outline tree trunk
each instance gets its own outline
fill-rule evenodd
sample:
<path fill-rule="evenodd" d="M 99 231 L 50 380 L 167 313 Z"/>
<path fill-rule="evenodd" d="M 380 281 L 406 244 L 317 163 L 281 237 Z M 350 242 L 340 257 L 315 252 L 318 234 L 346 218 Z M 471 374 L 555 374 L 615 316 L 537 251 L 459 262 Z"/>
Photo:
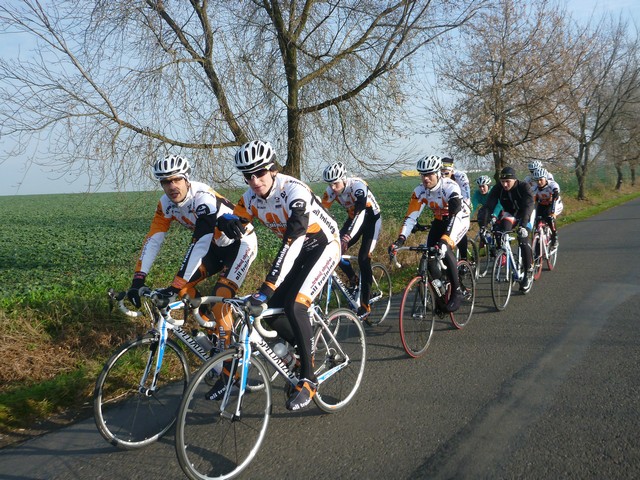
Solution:
<path fill-rule="evenodd" d="M 617 178 L 615 190 L 621 190 L 622 185 L 623 181 L 623 173 L 621 168 L 620 165 L 616 164 L 615 167 L 617 174 Z"/>
<path fill-rule="evenodd" d="M 630 170 L 631 184 L 634 188 L 635 184 L 636 175 L 635 172 L 635 167 L 634 165 L 630 165 Z"/>

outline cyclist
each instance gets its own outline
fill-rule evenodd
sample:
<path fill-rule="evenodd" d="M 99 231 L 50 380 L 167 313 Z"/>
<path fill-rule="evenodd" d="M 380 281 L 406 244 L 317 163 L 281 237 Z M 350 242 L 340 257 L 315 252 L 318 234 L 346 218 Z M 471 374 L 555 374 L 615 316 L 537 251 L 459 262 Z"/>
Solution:
<path fill-rule="evenodd" d="M 506 231 L 517 230 L 518 242 L 524 264 L 526 274 L 520 285 L 521 291 L 529 291 L 533 280 L 533 261 L 529 233 L 532 227 L 530 220 L 534 210 L 534 198 L 533 193 L 528 183 L 517 179 L 515 170 L 508 166 L 502 169 L 500 173 L 500 182 L 490 190 L 485 206 L 489 211 L 493 211 L 498 202 L 504 207 L 498 220 L 498 231 Z"/>
<path fill-rule="evenodd" d="M 537 186 L 537 183 L 533 176 L 534 171 L 539 168 L 543 168 L 542 162 L 537 160 L 528 163 L 528 169 L 530 173 L 526 177 L 525 175 L 524 181 L 528 183 L 531 186 L 532 190 Z M 554 181 L 554 177 L 551 173 L 547 171 L 548 177 L 549 180 Z"/>
<path fill-rule="evenodd" d="M 398 247 L 402 246 L 411 232 L 423 210 L 425 205 L 432 209 L 434 216 L 427 239 L 427 247 L 438 247 L 438 256 L 444 261 L 453 291 L 446 308 L 450 312 L 456 311 L 464 298 L 460 288 L 456 258 L 453 252 L 456 245 L 469 229 L 470 221 L 470 212 L 468 204 L 464 201 L 460 188 L 456 182 L 442 176 L 442 163 L 440 157 L 431 154 L 417 161 L 417 169 L 421 176 L 423 182 L 413 190 L 406 216 L 398 238 L 389 248 L 389 254 L 395 255 Z"/>
<path fill-rule="evenodd" d="M 472 197 L 472 207 L 473 205 L 471 216 L 473 216 L 477 211 L 477 218 L 479 226 L 486 226 L 490 218 L 498 217 L 502 208 L 498 201 L 498 203 L 492 212 L 488 212 L 485 206 L 488 197 L 489 189 L 493 179 L 486 175 L 482 175 L 476 179 L 476 183 L 478 186 Z"/>
<path fill-rule="evenodd" d="M 325 168 L 323 172 L 323 180 L 329 184 L 322 198 L 322 205 L 328 210 L 335 200 L 347 210 L 348 217 L 340 231 L 341 248 L 342 254 L 346 254 L 348 248 L 356 243 L 362 238 L 358 256 L 361 278 L 360 305 L 357 314 L 362 317 L 370 313 L 369 299 L 372 281 L 371 254 L 375 248 L 381 229 L 381 215 L 379 206 L 373 194 L 364 180 L 356 177 L 347 177 L 345 167 L 342 162 L 337 162 Z M 352 289 L 358 286 L 358 278 L 350 263 L 341 261 L 339 265 L 348 278 Z"/>
<path fill-rule="evenodd" d="M 472 208 L 470 187 L 470 183 L 467 175 L 465 172 L 454 169 L 454 160 L 450 157 L 442 157 L 442 176 L 454 180 L 459 185 L 463 199 L 466 202 L 470 209 Z M 466 234 L 465 234 L 457 245 L 461 260 L 462 259 L 467 260 L 467 256 L 468 240 Z"/>
<path fill-rule="evenodd" d="M 311 401 L 317 389 L 317 380 L 314 373 L 312 353 L 312 330 L 309 318 L 308 309 L 337 265 L 340 259 L 340 242 L 337 224 L 321 205 L 320 200 L 307 185 L 295 178 L 278 172 L 275 151 L 269 142 L 253 141 L 243 145 L 235 154 L 235 166 L 242 173 L 249 188 L 240 199 L 234 211 L 234 215 L 221 218 L 218 225 L 229 235 L 243 231 L 245 223 L 257 219 L 282 239 L 281 247 L 264 281 L 258 291 L 247 299 L 247 304 L 256 317 L 267 307 L 284 307 L 286 318 L 277 318 L 270 326 L 290 344 L 295 346 L 300 357 L 300 381 L 286 402 L 287 410 L 298 410 L 307 406 Z M 215 394 L 212 399 L 218 399 L 225 392 L 223 388 Z"/>
<path fill-rule="evenodd" d="M 533 191 L 534 196 L 536 203 L 536 217 L 542 217 L 549 226 L 551 230 L 551 246 L 554 247 L 557 241 L 557 232 L 555 219 L 563 210 L 563 205 L 560 193 L 560 188 L 557 182 L 549 180 L 548 173 L 544 168 L 539 168 L 533 171 L 532 177 L 537 183 Z"/>
<path fill-rule="evenodd" d="M 234 296 L 245 279 L 247 272 L 257 253 L 257 239 L 251 228 L 241 239 L 229 238 L 216 227 L 217 220 L 221 215 L 233 213 L 234 205 L 206 184 L 188 180 L 191 170 L 188 159 L 175 155 L 171 155 L 157 161 L 153 168 L 154 176 L 160 183 L 165 193 L 160 199 L 148 233 L 144 240 L 131 285 L 127 293 L 130 300 L 136 307 L 140 307 L 139 289 L 143 286 L 148 273 L 163 243 L 172 222 L 176 222 L 193 231 L 192 240 L 179 270 L 169 287 L 158 290 L 157 294 L 169 300 L 188 294 L 192 297 L 197 295 L 195 286 L 206 278 L 220 272 L 212 294 L 229 298 Z M 217 338 L 213 338 L 214 332 L 209 332 L 211 339 L 218 348 L 229 345 L 234 320 L 221 302 L 213 307 L 213 316 L 217 323 Z M 209 315 L 208 308 L 202 308 L 201 313 L 205 316 Z"/>

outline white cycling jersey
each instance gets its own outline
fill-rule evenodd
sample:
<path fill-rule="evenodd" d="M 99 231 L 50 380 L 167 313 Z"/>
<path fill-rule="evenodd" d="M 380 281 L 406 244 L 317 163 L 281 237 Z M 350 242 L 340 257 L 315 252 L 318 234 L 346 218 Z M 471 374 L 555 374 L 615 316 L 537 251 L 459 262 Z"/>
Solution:
<path fill-rule="evenodd" d="M 344 180 L 345 186 L 341 194 L 337 194 L 328 186 L 322 198 L 322 205 L 328 210 L 334 201 L 338 201 L 339 204 L 344 207 L 351 222 L 347 232 L 353 239 L 360 230 L 364 222 L 366 211 L 369 210 L 375 215 L 380 214 L 380 208 L 373 194 L 364 180 L 357 177 L 351 177 Z"/>
<path fill-rule="evenodd" d="M 234 205 L 205 183 L 191 181 L 186 198 L 179 205 L 174 203 L 165 194 L 160 198 L 148 233 L 143 243 L 142 249 L 136 267 L 136 271 L 148 273 L 163 243 L 172 222 L 177 222 L 190 230 L 194 231 L 194 239 L 184 260 L 181 269 L 182 277 L 188 281 L 202 265 L 202 259 L 210 249 L 212 243 L 218 247 L 224 247 L 232 245 L 235 241 L 229 238 L 215 226 L 216 219 L 221 215 L 233 212 Z M 249 263 L 255 257 L 256 247 L 256 239 L 251 226 L 241 241 L 241 251 L 238 256 L 246 259 L 243 263 Z M 195 232 L 198 218 L 207 219 L 207 228 L 200 232 Z M 246 274 L 246 268 L 242 268 L 233 280 L 240 285 Z"/>
<path fill-rule="evenodd" d="M 560 188 L 558 183 L 552 180 L 548 180 L 546 185 L 544 187 L 540 187 L 537 183 L 532 190 L 534 195 L 535 200 L 538 205 L 551 206 L 550 213 L 558 215 L 563 212 L 563 203 L 560 194 Z"/>
<path fill-rule="evenodd" d="M 412 194 L 405 219 L 400 234 L 406 238 L 410 235 L 422 212 L 427 205 L 433 212 L 436 220 L 440 220 L 449 219 L 449 224 L 447 228 L 448 236 L 457 244 L 468 231 L 470 224 L 470 210 L 469 206 L 463 199 L 459 185 L 452 179 L 442 177 L 433 189 L 428 189 L 422 184 L 416 187 Z M 449 202 L 455 198 L 459 199 L 461 206 L 460 210 L 452 216 L 449 213 Z"/>
<path fill-rule="evenodd" d="M 274 178 L 274 183 L 266 199 L 256 194 L 250 188 L 245 192 L 235 208 L 234 213 L 251 221 L 257 219 L 284 241 L 264 284 L 274 291 L 282 282 L 290 271 L 298 256 L 306 252 L 325 247 L 334 241 L 336 247 L 332 251 L 332 258 L 324 265 L 317 266 L 316 284 L 321 287 L 334 269 L 339 259 L 339 230 L 335 221 L 322 206 L 319 198 L 301 181 L 293 177 L 279 173 Z M 313 299 L 320 292 L 313 287 L 305 295 Z"/>

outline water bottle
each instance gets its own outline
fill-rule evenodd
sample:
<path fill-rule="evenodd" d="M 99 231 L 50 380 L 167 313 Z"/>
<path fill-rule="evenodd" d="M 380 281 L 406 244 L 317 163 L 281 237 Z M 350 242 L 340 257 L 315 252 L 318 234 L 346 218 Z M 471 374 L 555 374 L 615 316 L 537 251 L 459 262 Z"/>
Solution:
<path fill-rule="evenodd" d="M 214 346 L 212 342 L 206 334 L 201 330 L 193 330 L 192 335 L 195 339 L 198 344 L 208 353 L 209 353 Z"/>
<path fill-rule="evenodd" d="M 273 348 L 273 350 L 283 361 L 288 367 L 292 367 L 295 362 L 295 358 L 286 346 L 282 343 L 277 343 Z"/>
<path fill-rule="evenodd" d="M 227 334 L 223 326 L 219 326 L 218 330 L 219 334 L 217 344 L 217 349 L 219 352 L 223 351 L 226 347 L 226 336 Z"/>
<path fill-rule="evenodd" d="M 444 294 L 444 286 L 442 282 L 439 278 L 437 278 L 432 280 L 432 286 L 434 287 L 436 294 L 441 298 Z"/>

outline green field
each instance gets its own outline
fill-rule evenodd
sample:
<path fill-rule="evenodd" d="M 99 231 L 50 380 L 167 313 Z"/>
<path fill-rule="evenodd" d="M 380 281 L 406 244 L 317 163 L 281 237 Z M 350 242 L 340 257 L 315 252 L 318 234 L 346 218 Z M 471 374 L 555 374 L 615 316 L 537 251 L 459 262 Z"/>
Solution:
<path fill-rule="evenodd" d="M 90 401 L 94 380 L 104 361 L 119 343 L 145 329 L 145 325 L 109 311 L 106 292 L 109 288 L 128 289 L 138 253 L 161 193 L 159 189 L 154 192 L 20 196 L 0 197 L 0 206 L 4 220 L 0 226 L 0 266 L 3 280 L 0 284 L 0 354 L 4 360 L 0 375 L 0 431 L 27 426 L 35 420 L 70 407 L 75 408 Z M 420 182 L 418 177 L 374 179 L 369 182 L 381 206 L 383 214 L 383 233 L 375 253 L 376 259 L 386 262 L 386 247 L 396 238 L 412 190 Z M 571 199 L 576 193 L 575 180 L 569 173 L 555 175 L 564 187 L 565 213 L 562 223 L 624 201 L 637 195 L 636 191 L 613 192 L 614 178 L 607 178 L 595 176 L 589 187 L 590 202 L 579 202 Z M 148 277 L 150 287 L 163 287 L 169 284 L 178 268 L 190 240 L 190 232 L 182 228 L 172 228 L 162 251 Z M 279 245 L 279 240 L 269 232 L 259 228 L 260 255 L 241 293 L 248 293 L 259 285 Z M 399 292 L 412 269 L 394 273 L 395 289 Z M 331 211 L 341 225 L 346 215 L 336 204 Z M 219 190 L 235 202 L 242 191 Z M 315 184 L 314 191 L 321 195 L 326 184 Z M 471 174 L 471 182 L 480 174 Z"/>

